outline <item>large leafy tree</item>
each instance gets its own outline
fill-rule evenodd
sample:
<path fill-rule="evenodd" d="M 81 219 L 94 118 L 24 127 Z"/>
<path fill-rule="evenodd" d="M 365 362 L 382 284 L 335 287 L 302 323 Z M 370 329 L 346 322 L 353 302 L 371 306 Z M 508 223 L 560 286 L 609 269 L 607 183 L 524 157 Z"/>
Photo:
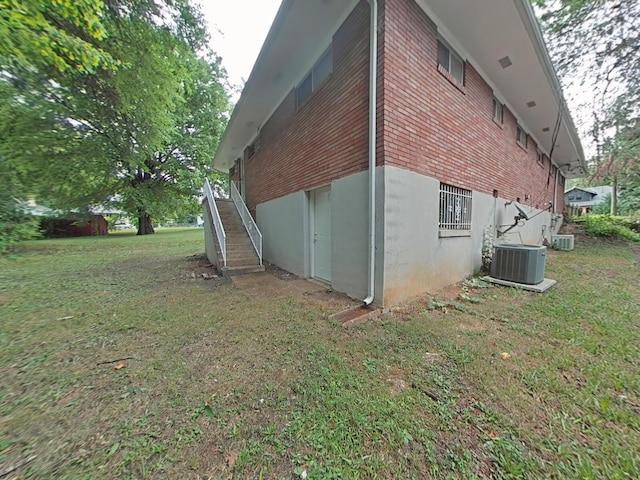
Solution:
<path fill-rule="evenodd" d="M 28 42 L 23 49 L 17 41 L 1 52 L 2 71 L 0 85 L 3 95 L 0 124 L 0 167 L 17 173 L 25 194 L 35 195 L 56 207 L 75 208 L 109 200 L 138 217 L 139 234 L 153 233 L 152 218 L 160 218 L 195 208 L 197 191 L 209 169 L 208 165 L 226 121 L 228 108 L 224 72 L 216 58 L 206 50 L 208 38 L 199 12 L 186 0 L 156 2 L 149 0 L 76 1 L 84 24 L 71 14 L 60 15 L 54 7 L 42 9 L 42 22 L 48 22 L 62 37 L 61 45 L 74 45 L 78 48 L 71 54 L 66 47 L 52 46 L 46 59 L 37 54 L 37 45 L 44 40 L 35 34 L 29 37 L 31 24 L 18 15 L 16 19 L 7 15 L 7 22 L 19 22 Z"/>
<path fill-rule="evenodd" d="M 592 180 L 596 182 L 609 181 L 615 186 L 620 182 L 630 193 L 638 190 L 632 186 L 639 179 L 636 173 L 640 168 L 640 156 L 638 152 L 637 120 L 640 115 L 640 31 L 640 2 L 628 0 L 532 0 L 540 9 L 542 22 L 549 40 L 552 55 L 563 82 L 581 106 L 583 133 L 591 136 L 595 152 L 592 159 Z M 614 201 L 611 206 L 614 211 L 616 206 Z"/>

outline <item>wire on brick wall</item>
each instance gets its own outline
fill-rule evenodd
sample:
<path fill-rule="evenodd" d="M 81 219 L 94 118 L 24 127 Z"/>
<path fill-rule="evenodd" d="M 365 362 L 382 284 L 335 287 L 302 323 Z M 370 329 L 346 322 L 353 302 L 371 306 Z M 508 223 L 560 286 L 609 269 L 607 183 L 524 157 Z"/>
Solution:
<path fill-rule="evenodd" d="M 557 118 L 552 135 L 552 145 L 549 154 L 549 159 L 550 163 L 549 170 L 549 174 L 547 180 L 547 185 L 549 185 L 550 179 L 552 177 L 553 165 L 552 160 L 553 162 L 553 155 L 561 123 L 562 116 L 564 108 L 564 100 L 561 96 L 559 109 Z"/>

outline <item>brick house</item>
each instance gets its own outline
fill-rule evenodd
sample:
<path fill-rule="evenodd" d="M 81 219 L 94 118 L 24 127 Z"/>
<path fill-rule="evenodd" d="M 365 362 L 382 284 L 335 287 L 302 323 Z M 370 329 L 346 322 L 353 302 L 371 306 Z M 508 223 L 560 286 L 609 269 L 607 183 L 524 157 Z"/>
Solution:
<path fill-rule="evenodd" d="M 585 165 L 580 141 L 564 104 L 559 84 L 528 0 L 368 0 L 284 0 L 212 162 L 215 169 L 229 172 L 262 234 L 263 258 L 304 278 L 314 277 L 366 303 L 389 305 L 461 280 L 481 267 L 483 245 L 490 241 L 540 244 L 560 226 L 565 179 L 584 175 Z M 516 214 L 515 199 L 532 214 L 543 213 L 501 236 Z M 207 211 L 209 244 L 214 231 L 209 204 Z"/>

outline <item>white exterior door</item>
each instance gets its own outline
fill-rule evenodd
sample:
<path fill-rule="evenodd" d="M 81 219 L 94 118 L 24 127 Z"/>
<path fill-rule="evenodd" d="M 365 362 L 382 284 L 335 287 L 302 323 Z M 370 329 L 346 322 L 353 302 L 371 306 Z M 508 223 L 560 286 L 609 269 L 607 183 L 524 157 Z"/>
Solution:
<path fill-rule="evenodd" d="M 312 263 L 313 269 L 312 276 L 328 282 L 331 282 L 331 192 L 330 187 L 324 187 L 313 191 L 313 216 L 312 229 Z"/>

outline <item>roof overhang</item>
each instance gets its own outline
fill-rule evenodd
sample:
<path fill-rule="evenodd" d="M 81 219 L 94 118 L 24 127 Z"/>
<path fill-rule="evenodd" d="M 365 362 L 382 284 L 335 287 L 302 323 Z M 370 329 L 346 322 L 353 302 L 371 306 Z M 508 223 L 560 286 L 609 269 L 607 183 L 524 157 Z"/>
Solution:
<path fill-rule="evenodd" d="M 544 153 L 552 155 L 552 160 L 568 179 L 586 176 L 586 165 L 579 137 L 565 103 L 559 82 L 545 45 L 542 34 L 529 0 L 504 0 L 491 2 L 472 0 L 415 0 L 436 24 L 439 30 L 458 52 L 464 56 L 492 87 L 497 98 L 505 104 Z M 512 64 L 504 69 L 499 61 L 506 56 Z M 560 113 L 559 129 L 553 146 L 554 130 Z"/>
<path fill-rule="evenodd" d="M 475 0 L 415 0 L 437 25 L 439 31 L 454 48 L 479 72 L 492 88 L 497 98 L 506 105 L 544 153 L 552 155 L 552 160 L 568 179 L 586 175 L 586 165 L 580 140 L 563 98 L 560 85 L 543 41 L 543 37 L 531 6 L 528 0 L 495 0 L 491 2 L 482 2 Z M 213 162 L 214 168 L 224 171 L 230 168 L 282 100 L 300 80 L 330 43 L 333 34 L 356 5 L 358 1 L 318 0 L 284 0 L 232 115 Z M 508 56 L 512 64 L 504 69 L 498 60 Z M 559 117 L 560 121 L 554 145 L 554 130 Z"/>
<path fill-rule="evenodd" d="M 283 0 L 278 12 L 234 110 L 212 164 L 215 169 L 225 171 L 231 167 L 236 159 L 242 157 L 244 148 L 256 137 L 259 130 L 286 96 L 303 78 L 330 43 L 333 35 L 356 5 L 358 0 Z"/>

